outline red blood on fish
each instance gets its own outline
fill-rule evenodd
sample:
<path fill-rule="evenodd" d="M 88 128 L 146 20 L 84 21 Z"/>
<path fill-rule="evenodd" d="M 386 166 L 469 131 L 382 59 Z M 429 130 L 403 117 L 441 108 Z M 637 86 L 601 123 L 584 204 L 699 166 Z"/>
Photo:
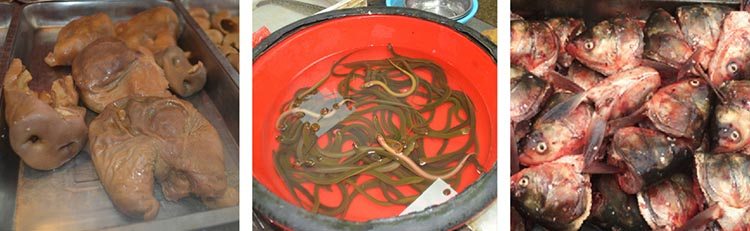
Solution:
<path fill-rule="evenodd" d="M 530 72 L 537 76 L 544 76 L 548 71 L 552 70 L 557 60 L 559 51 L 559 42 L 557 37 L 550 27 L 545 22 L 537 21 L 515 20 L 511 22 L 511 64 L 524 67 Z"/>

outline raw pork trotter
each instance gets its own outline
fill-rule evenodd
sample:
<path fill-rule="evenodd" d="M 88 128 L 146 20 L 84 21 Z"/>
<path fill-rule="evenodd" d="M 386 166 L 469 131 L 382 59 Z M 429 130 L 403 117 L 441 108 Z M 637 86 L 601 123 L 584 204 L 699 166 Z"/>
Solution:
<path fill-rule="evenodd" d="M 75 156 L 85 144 L 86 140 L 87 129 L 84 119 L 86 109 L 78 106 L 78 96 L 70 76 L 55 80 L 49 92 L 35 92 L 29 89 L 28 83 L 32 80 L 32 76 L 19 59 L 13 59 L 4 79 L 5 115 L 9 130 L 9 136 L 11 147 L 27 165 L 35 169 L 46 170 L 57 168 Z"/>

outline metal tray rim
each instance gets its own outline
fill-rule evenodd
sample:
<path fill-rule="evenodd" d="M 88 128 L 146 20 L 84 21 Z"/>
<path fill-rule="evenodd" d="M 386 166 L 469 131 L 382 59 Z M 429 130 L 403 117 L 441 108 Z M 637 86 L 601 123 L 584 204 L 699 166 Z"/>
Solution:
<path fill-rule="evenodd" d="M 180 14 L 184 17 L 185 23 L 196 29 L 197 33 L 198 33 L 200 38 L 205 44 L 209 44 L 208 49 L 210 50 L 214 57 L 216 57 L 224 70 L 229 73 L 231 78 L 239 89 L 239 71 L 237 70 L 230 64 L 228 59 L 224 56 L 216 45 L 212 43 L 205 31 L 202 29 L 189 13 L 182 1 L 172 1 L 175 5 Z"/>

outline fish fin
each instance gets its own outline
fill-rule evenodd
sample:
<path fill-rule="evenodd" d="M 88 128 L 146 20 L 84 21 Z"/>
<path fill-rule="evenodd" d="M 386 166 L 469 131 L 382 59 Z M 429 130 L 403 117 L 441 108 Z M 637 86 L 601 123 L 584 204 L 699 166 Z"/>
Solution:
<path fill-rule="evenodd" d="M 607 125 L 606 121 L 603 117 L 598 114 L 595 114 L 590 122 L 588 136 L 589 136 L 587 145 L 584 154 L 584 168 L 585 168 L 594 161 L 599 151 L 599 147 L 600 147 L 606 134 L 605 135 Z"/>
<path fill-rule="evenodd" d="M 679 70 L 673 67 L 663 63 L 647 59 L 643 59 L 641 63 L 645 66 L 651 67 L 657 71 L 661 77 L 663 84 L 666 85 L 675 82 L 680 79 Z"/>
<path fill-rule="evenodd" d="M 543 115 L 540 117 L 540 121 L 549 121 L 560 120 L 568 115 L 576 108 L 581 104 L 586 97 L 585 92 L 583 92 L 572 96 L 569 98 L 558 104 L 553 107 Z"/>
<path fill-rule="evenodd" d="M 646 113 L 647 108 L 645 104 L 639 109 L 627 116 L 623 117 L 613 120 L 609 121 L 607 125 L 607 135 L 615 134 L 613 133 L 620 128 L 621 128 L 633 125 L 647 118 Z"/>
<path fill-rule="evenodd" d="M 718 99 L 721 104 L 726 104 L 727 102 L 726 96 L 724 96 L 724 95 L 719 88 L 719 86 L 714 85 L 709 76 L 704 72 L 702 68 L 698 65 L 692 70 L 695 70 L 701 77 L 705 79 L 708 85 L 712 90 L 714 92 Z"/>
<path fill-rule="evenodd" d="M 700 45 L 698 48 L 694 50 L 690 57 L 682 65 L 679 69 L 678 73 L 677 80 L 681 79 L 687 75 L 695 68 L 702 68 L 698 63 L 698 56 L 702 53 L 704 48 Z M 693 74 L 698 74 L 697 72 Z"/>
<path fill-rule="evenodd" d="M 701 64 L 697 60 L 698 55 L 704 52 L 704 48 L 699 46 L 694 52 L 688 60 L 683 66 L 681 71 L 685 73 L 692 71 L 700 77 L 706 80 L 709 86 L 715 94 L 722 105 L 727 103 L 726 98 L 720 90 L 718 86 L 714 85 L 709 76 L 704 70 Z"/>
<path fill-rule="evenodd" d="M 600 161 L 595 161 L 590 163 L 585 166 L 584 167 L 581 173 L 588 174 L 615 174 L 623 172 L 623 169 L 617 167 Z"/>
<path fill-rule="evenodd" d="M 692 218 L 686 223 L 682 226 L 675 230 L 680 231 L 697 230 L 703 226 L 723 216 L 723 210 L 716 202 L 708 208 L 699 213 Z"/>
<path fill-rule="evenodd" d="M 562 76 L 562 75 L 555 71 L 550 71 L 545 74 L 545 79 L 546 77 L 547 81 L 551 83 L 555 88 L 560 89 L 571 91 L 573 93 L 580 93 L 585 91 L 584 89 L 577 84 L 571 80 Z"/>

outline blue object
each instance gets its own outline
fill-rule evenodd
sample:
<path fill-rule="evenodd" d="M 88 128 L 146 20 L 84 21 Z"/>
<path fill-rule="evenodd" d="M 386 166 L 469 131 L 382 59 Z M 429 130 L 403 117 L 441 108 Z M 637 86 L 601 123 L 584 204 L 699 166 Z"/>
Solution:
<path fill-rule="evenodd" d="M 469 20 L 474 17 L 478 10 L 478 0 L 472 0 L 472 6 L 468 13 L 465 17 L 458 19 L 457 22 L 464 24 Z M 386 6 L 391 7 L 403 7 L 406 5 L 405 4 L 404 0 L 386 0 Z"/>

